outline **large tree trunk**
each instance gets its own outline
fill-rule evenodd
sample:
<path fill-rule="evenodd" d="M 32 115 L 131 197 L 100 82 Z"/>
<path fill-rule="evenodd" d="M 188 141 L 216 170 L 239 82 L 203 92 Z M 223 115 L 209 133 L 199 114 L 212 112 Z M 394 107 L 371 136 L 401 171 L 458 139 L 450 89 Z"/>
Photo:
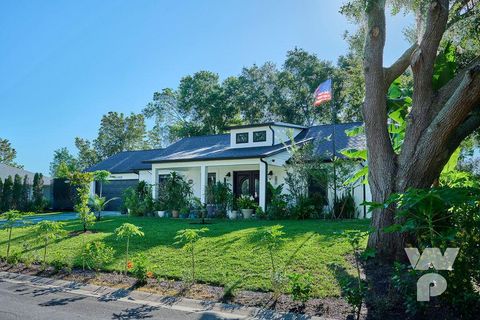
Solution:
<path fill-rule="evenodd" d="M 393 192 L 403 192 L 410 187 L 419 188 L 429 188 L 438 177 L 444 165 L 463 139 L 480 126 L 480 59 L 475 60 L 439 90 L 434 90 L 432 83 L 435 59 L 439 45 L 446 28 L 449 14 L 449 0 L 432 0 L 429 7 L 423 33 L 418 43 L 413 45 L 389 68 L 383 68 L 383 52 L 385 40 L 385 0 L 369 0 L 366 9 L 366 21 L 367 31 L 365 43 L 364 70 L 366 95 L 363 109 L 367 142 L 369 170 L 369 181 L 373 201 L 383 203 Z M 408 117 L 405 138 L 400 155 L 394 152 L 387 128 L 387 91 L 392 82 L 406 70 L 411 65 L 414 80 L 413 103 Z M 395 222 L 395 209 L 392 207 L 373 211 L 372 224 L 375 230 L 369 238 L 368 246 L 375 249 L 379 258 L 384 260 L 405 259 L 404 249 L 413 239 L 407 239 L 404 234 L 383 232 L 383 228 L 390 226 Z"/>

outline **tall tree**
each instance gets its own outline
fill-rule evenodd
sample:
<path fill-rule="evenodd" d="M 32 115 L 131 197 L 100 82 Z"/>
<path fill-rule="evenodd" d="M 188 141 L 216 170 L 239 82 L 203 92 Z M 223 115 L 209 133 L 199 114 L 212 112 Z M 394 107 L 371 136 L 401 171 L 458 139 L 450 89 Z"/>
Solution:
<path fill-rule="evenodd" d="M 274 120 L 274 114 L 271 112 L 275 110 L 276 103 L 275 90 L 277 83 L 278 71 L 273 63 L 268 62 L 261 66 L 254 65 L 251 67 L 244 67 L 238 79 L 238 91 L 234 93 L 235 101 L 239 108 L 244 122 L 251 124 Z"/>
<path fill-rule="evenodd" d="M 12 208 L 13 194 L 13 180 L 11 176 L 8 176 L 5 180 L 3 186 L 2 203 L 1 208 L 3 211 L 7 211 L 11 209 Z"/>
<path fill-rule="evenodd" d="M 465 138 L 480 126 L 480 58 L 477 51 L 474 59 L 461 68 L 453 72 L 450 79 L 436 73 L 435 62 L 441 63 L 438 58 L 440 44 L 445 33 L 457 21 L 469 18 L 470 10 L 477 10 L 478 1 L 461 1 L 435 0 L 414 2 L 421 5 L 412 8 L 417 12 L 417 30 L 419 30 L 415 43 L 409 48 L 389 67 L 383 67 L 383 53 L 386 36 L 385 17 L 385 0 L 368 0 L 364 9 L 365 15 L 366 36 L 364 50 L 364 64 L 366 97 L 363 111 L 368 152 L 369 180 L 373 201 L 384 202 L 391 193 L 405 191 L 408 187 L 427 188 L 431 186 L 454 151 Z M 402 147 L 399 151 L 394 150 L 387 126 L 387 91 L 391 84 L 410 66 L 413 74 L 413 101 L 408 115 L 405 135 Z M 404 256 L 406 238 L 401 233 L 383 233 L 384 227 L 392 225 L 395 221 L 394 207 L 374 210 L 372 221 L 375 231 L 369 238 L 368 246 L 376 249 L 380 256 L 386 259 Z M 462 6 L 461 10 L 456 9 L 458 5 Z"/>
<path fill-rule="evenodd" d="M 35 173 L 33 181 L 32 191 L 33 209 L 37 211 L 43 211 L 44 207 L 44 201 L 43 192 L 44 184 L 43 175 L 40 173 Z"/>
<path fill-rule="evenodd" d="M 22 189 L 21 196 L 21 207 L 20 205 L 21 210 L 26 211 L 28 211 L 29 207 L 30 193 L 31 186 L 30 185 L 29 179 L 27 175 L 25 175 L 23 179 Z"/>
<path fill-rule="evenodd" d="M 78 170 L 78 162 L 76 158 L 69 152 L 67 148 L 63 147 L 54 151 L 53 161 L 50 164 L 50 175 L 53 177 L 59 177 L 59 168 L 62 163 L 70 172 Z"/>
<path fill-rule="evenodd" d="M 329 62 L 321 60 L 314 54 L 309 53 L 302 49 L 295 48 L 294 50 L 288 51 L 286 60 L 283 66 L 283 69 L 278 76 L 278 85 L 276 94 L 279 100 L 277 104 L 276 113 L 281 120 L 287 122 L 310 126 L 319 123 L 329 123 L 331 120 L 331 112 L 313 106 L 314 97 L 313 93 L 320 83 L 333 76 L 334 66 Z"/>
<path fill-rule="evenodd" d="M 17 210 L 21 209 L 22 203 L 21 204 L 22 198 L 22 181 L 21 177 L 17 174 L 15 174 L 13 183 L 12 192 L 12 205 L 11 209 Z"/>
<path fill-rule="evenodd" d="M 83 170 L 94 165 L 100 161 L 100 158 L 96 150 L 92 146 L 91 142 L 89 140 L 77 137 L 75 139 L 75 145 L 78 150 L 78 154 L 77 163 L 79 170 Z"/>
<path fill-rule="evenodd" d="M 3 192 L 4 184 L 2 179 L 0 177 L 0 213 L 3 212 Z"/>
<path fill-rule="evenodd" d="M 10 140 L 0 138 L 0 163 L 19 168 L 23 168 L 24 167 L 20 165 L 15 162 L 16 154 L 17 154 L 16 150 L 12 147 L 10 142 L 8 141 Z"/>

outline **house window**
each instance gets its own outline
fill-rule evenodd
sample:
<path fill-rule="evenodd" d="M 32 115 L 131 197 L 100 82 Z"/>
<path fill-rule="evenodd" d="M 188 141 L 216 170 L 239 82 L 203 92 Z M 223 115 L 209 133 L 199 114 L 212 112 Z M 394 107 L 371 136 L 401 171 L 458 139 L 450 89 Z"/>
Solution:
<path fill-rule="evenodd" d="M 244 132 L 246 133 L 237 133 L 236 136 L 236 143 L 239 144 L 244 143 L 248 143 L 249 138 L 248 137 L 248 132 Z"/>
<path fill-rule="evenodd" d="M 216 173 L 208 173 L 208 186 L 211 186 L 215 184 L 216 182 Z"/>
<path fill-rule="evenodd" d="M 255 131 L 257 132 L 253 132 L 253 142 L 262 142 L 266 141 L 266 131 Z"/>

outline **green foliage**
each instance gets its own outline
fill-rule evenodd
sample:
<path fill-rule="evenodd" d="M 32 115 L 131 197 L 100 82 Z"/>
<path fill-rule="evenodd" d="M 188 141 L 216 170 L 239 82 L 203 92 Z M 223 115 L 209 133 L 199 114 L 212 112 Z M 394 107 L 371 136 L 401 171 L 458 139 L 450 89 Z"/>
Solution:
<path fill-rule="evenodd" d="M 282 225 L 275 225 L 270 227 L 263 230 L 261 240 L 259 245 L 267 250 L 270 260 L 270 278 L 275 300 L 279 297 L 282 291 L 285 284 L 285 280 L 284 270 L 279 269 L 275 260 L 275 257 L 280 247 L 286 240 Z"/>
<path fill-rule="evenodd" d="M 1 207 L 2 211 L 6 211 L 12 208 L 13 198 L 13 180 L 11 176 L 8 176 L 5 180 L 3 186 L 2 203 Z"/>
<path fill-rule="evenodd" d="M 304 304 L 311 298 L 313 286 L 312 284 L 313 280 L 312 275 L 308 274 L 291 273 L 288 277 L 290 281 L 290 290 L 294 301 L 300 301 Z"/>
<path fill-rule="evenodd" d="M 360 265 L 361 253 L 361 245 L 364 239 L 368 236 L 368 232 L 364 232 L 356 230 L 354 231 L 348 231 L 344 232 L 344 236 L 350 245 L 352 250 L 352 253 L 355 259 L 355 265 L 357 273 L 356 278 L 346 282 L 342 284 L 342 288 L 343 294 L 348 303 L 352 306 L 352 312 L 356 314 L 356 320 L 360 319 L 360 315 L 363 302 L 365 298 L 367 287 L 365 283 L 361 277 Z"/>
<path fill-rule="evenodd" d="M 211 202 L 208 204 L 215 204 L 217 210 L 216 215 L 220 217 L 225 217 L 227 210 L 233 208 L 233 202 L 234 196 L 229 183 L 225 182 L 217 182 L 214 184 L 206 187 L 207 196 Z"/>
<path fill-rule="evenodd" d="M 355 202 L 353 195 L 349 192 L 345 192 L 339 197 L 334 201 L 333 208 L 333 213 L 335 218 L 344 219 L 352 219 L 357 217 L 357 210 Z"/>
<path fill-rule="evenodd" d="M 185 229 L 177 231 L 175 238 L 177 240 L 176 244 L 183 244 L 184 250 L 188 252 L 190 256 L 191 262 L 191 282 L 195 284 L 196 266 L 195 264 L 196 260 L 195 258 L 196 254 L 195 247 L 197 242 L 202 238 L 202 234 L 210 230 L 207 228 L 203 228 L 199 229 Z"/>
<path fill-rule="evenodd" d="M 95 221 L 95 215 L 90 211 L 90 207 L 88 206 L 90 194 L 90 186 L 93 181 L 94 177 L 92 173 L 88 172 L 71 172 L 68 178 L 71 185 L 75 186 L 76 190 L 76 199 L 74 207 L 75 211 L 79 213 L 79 217 L 82 222 L 83 226 L 83 231 L 86 232 L 88 227 L 93 225 Z"/>
<path fill-rule="evenodd" d="M 16 210 L 11 210 L 2 214 L 1 218 L 5 220 L 6 221 L 2 224 L 0 226 L 1 229 L 7 229 L 8 231 L 8 238 L 7 245 L 6 258 L 8 262 L 8 260 L 10 251 L 12 234 L 12 229 L 17 226 L 20 221 L 24 218 L 26 214 L 22 214 L 22 213 Z"/>
<path fill-rule="evenodd" d="M 52 221 L 44 220 L 35 225 L 33 231 L 39 242 L 43 244 L 44 253 L 43 251 L 43 265 L 46 266 L 47 252 L 47 248 L 51 241 L 55 240 L 64 236 L 66 232 L 63 228 L 64 228 L 64 223 L 57 221 Z"/>
<path fill-rule="evenodd" d="M 32 210 L 37 212 L 41 212 L 45 209 L 46 203 L 43 194 L 44 183 L 43 176 L 41 173 L 35 173 L 33 181 L 32 192 Z"/>
<path fill-rule="evenodd" d="M 143 254 L 137 254 L 133 259 L 133 266 L 131 270 L 131 274 L 136 278 L 139 284 L 145 284 L 148 277 L 149 270 L 148 269 L 148 261 L 147 257 Z"/>
<path fill-rule="evenodd" d="M 77 159 L 69 152 L 67 148 L 63 147 L 54 151 L 53 161 L 50 164 L 50 175 L 55 178 L 67 178 L 70 172 L 79 171 L 78 163 Z"/>
<path fill-rule="evenodd" d="M 23 205 L 22 204 L 22 181 L 21 177 L 17 174 L 15 174 L 14 179 L 12 190 L 12 209 L 16 209 L 17 210 L 22 209 Z"/>
<path fill-rule="evenodd" d="M 180 210 L 181 208 L 188 207 L 192 196 L 192 190 L 190 185 L 182 176 L 175 172 L 170 173 L 170 174 L 159 188 L 158 196 L 160 201 L 166 205 L 169 210 Z"/>
<path fill-rule="evenodd" d="M 392 226 L 385 231 L 406 233 L 415 237 L 419 250 L 434 247 L 443 251 L 447 248 L 461 248 L 452 271 L 439 271 L 446 279 L 449 284 L 447 290 L 441 297 L 455 308 L 462 316 L 468 316 L 463 311 L 467 305 L 469 311 L 479 307 L 480 297 L 474 286 L 480 282 L 480 272 L 477 266 L 480 264 L 480 249 L 478 245 L 480 241 L 480 188 L 443 186 L 429 189 L 408 189 L 405 193 L 392 195 L 382 206 L 386 206 L 393 203 L 397 205 L 397 220 L 401 222 Z M 417 305 L 413 305 L 411 299 L 406 298 L 404 302 L 406 309 L 412 312 L 416 311 Z M 397 284 L 401 291 L 408 287 L 408 282 Z M 458 185 L 457 181 L 452 181 L 452 185 Z M 410 292 L 407 297 L 413 293 Z"/>
<path fill-rule="evenodd" d="M 307 219 L 312 217 L 312 215 L 315 211 L 315 205 L 313 202 L 312 198 L 311 198 L 307 196 L 299 196 L 296 201 L 296 204 L 290 208 L 291 214 L 294 218 L 302 220 Z"/>
<path fill-rule="evenodd" d="M 100 197 L 99 195 L 95 194 L 89 198 L 89 204 L 95 212 L 96 220 L 99 221 L 101 220 L 101 215 L 102 211 L 104 211 L 106 206 L 112 201 L 119 199 L 120 198 L 115 197 L 108 200 L 107 201 L 105 197 Z"/>
<path fill-rule="evenodd" d="M 12 147 L 10 142 L 8 141 L 10 140 L 0 138 L 0 163 L 1 163 L 14 167 L 22 169 L 23 167 L 15 162 L 16 154 L 16 150 Z"/>
<path fill-rule="evenodd" d="M 242 195 L 238 198 L 237 199 L 237 205 L 239 209 L 255 209 L 257 206 L 257 204 L 252 196 Z"/>
<path fill-rule="evenodd" d="M 97 273 L 113 260 L 113 257 L 115 252 L 113 248 L 100 241 L 95 241 L 86 244 L 85 253 L 86 259 L 86 263 L 89 269 L 95 270 Z"/>
<path fill-rule="evenodd" d="M 135 237 L 144 237 L 144 232 L 142 232 L 140 228 L 133 224 L 129 223 L 125 223 L 116 229 L 115 228 L 115 233 L 118 239 L 126 239 L 126 243 L 125 264 L 125 274 L 127 274 L 128 270 L 129 262 L 128 258 L 129 254 L 129 250 L 130 238 Z"/>
<path fill-rule="evenodd" d="M 270 183 L 268 181 L 267 186 L 267 207 L 266 214 L 269 219 L 284 219 L 289 216 L 288 207 L 288 196 L 282 192 L 285 185 L 281 184 L 275 187 Z"/>
<path fill-rule="evenodd" d="M 151 186 L 144 181 L 140 181 L 136 187 L 130 187 L 125 190 L 123 194 L 123 205 L 127 210 L 128 214 L 134 216 L 146 216 L 153 212 L 154 208 L 154 202 L 152 194 L 152 190 Z"/>

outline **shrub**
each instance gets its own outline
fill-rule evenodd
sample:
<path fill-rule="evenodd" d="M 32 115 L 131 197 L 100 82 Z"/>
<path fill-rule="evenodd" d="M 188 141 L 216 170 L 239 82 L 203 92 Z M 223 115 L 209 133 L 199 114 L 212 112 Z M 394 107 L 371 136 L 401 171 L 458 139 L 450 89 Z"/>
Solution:
<path fill-rule="evenodd" d="M 130 187 L 125 190 L 123 196 L 123 204 L 127 211 L 129 215 L 136 216 L 145 216 L 154 211 L 155 205 L 152 194 L 151 186 L 147 184 L 143 180 L 135 187 Z"/>
<path fill-rule="evenodd" d="M 275 188 L 271 183 L 267 183 L 267 207 L 266 214 L 269 219 L 284 219 L 289 216 L 288 207 L 288 196 L 283 193 L 283 189 L 284 185 L 281 184 Z"/>
<path fill-rule="evenodd" d="M 159 188 L 158 196 L 160 201 L 166 205 L 166 209 L 173 210 L 179 210 L 185 207 L 188 207 L 190 200 L 192 196 L 192 190 L 190 184 L 181 176 L 175 172 L 172 172 L 165 180 Z"/>
<path fill-rule="evenodd" d="M 293 273 L 288 276 L 290 283 L 290 290 L 294 301 L 301 301 L 304 305 L 311 297 L 313 286 L 313 277 L 309 274 L 303 274 Z"/>
<path fill-rule="evenodd" d="M 339 219 L 354 219 L 357 215 L 357 210 L 354 198 L 350 192 L 344 192 L 341 196 L 336 198 L 333 205 L 333 217 Z"/>
<path fill-rule="evenodd" d="M 297 200 L 296 204 L 291 207 L 292 216 L 296 218 L 297 219 L 306 219 L 311 218 L 313 214 L 315 211 L 315 206 L 309 197 L 305 196 L 299 196 Z"/>
<path fill-rule="evenodd" d="M 133 263 L 133 267 L 131 269 L 131 273 L 137 280 L 139 284 L 145 284 L 148 277 L 149 272 L 148 267 L 148 262 L 147 258 L 144 254 L 140 254 L 135 257 L 134 258 L 132 262 Z"/>
<path fill-rule="evenodd" d="M 65 231 L 63 228 L 64 223 L 57 221 L 50 221 L 44 220 L 46 221 L 42 221 L 35 225 L 34 232 L 37 238 L 43 245 L 43 266 L 46 267 L 47 249 L 51 241 L 57 239 L 65 235 Z"/>
<path fill-rule="evenodd" d="M 113 257 L 115 252 L 113 248 L 100 241 L 94 241 L 94 242 L 86 244 L 85 252 L 86 258 L 86 263 L 89 269 L 96 271 L 97 273 L 113 260 Z"/>

